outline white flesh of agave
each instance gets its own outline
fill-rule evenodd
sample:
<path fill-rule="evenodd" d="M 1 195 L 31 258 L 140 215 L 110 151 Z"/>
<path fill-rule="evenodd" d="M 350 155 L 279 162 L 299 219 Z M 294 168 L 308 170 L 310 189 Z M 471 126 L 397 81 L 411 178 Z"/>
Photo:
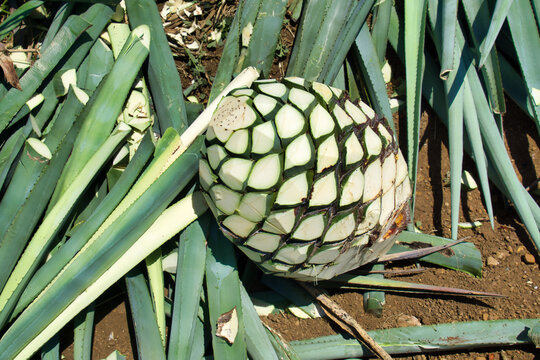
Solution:
<path fill-rule="evenodd" d="M 226 160 L 221 167 L 218 175 L 223 182 L 233 190 L 242 190 L 250 173 L 252 166 L 252 160 L 245 159 L 239 158 L 231 158 Z"/>
<path fill-rule="evenodd" d="M 346 206 L 358 202 L 362 197 L 364 186 L 365 180 L 360 168 L 357 168 L 350 174 L 342 188 L 342 192 L 340 198 L 340 206 Z"/>
<path fill-rule="evenodd" d="M 307 164 L 313 156 L 312 152 L 312 148 L 307 134 L 303 134 L 294 140 L 287 146 L 285 154 L 285 165 L 284 170 L 292 168 L 296 166 L 301 166 Z"/>
<path fill-rule="evenodd" d="M 326 175 L 316 180 L 313 185 L 313 189 L 311 193 L 311 197 L 309 201 L 309 206 L 312 207 L 328 205 L 332 203 L 337 197 L 337 189 L 336 176 L 334 172 L 331 172 Z"/>
<path fill-rule="evenodd" d="M 355 229 L 355 217 L 352 213 L 339 220 L 332 225 L 330 227 L 324 236 L 323 243 L 328 242 L 341 241 L 348 237 Z"/>
<path fill-rule="evenodd" d="M 332 87 L 330 87 L 331 91 L 333 92 L 335 96 L 339 98 L 339 96 L 340 98 L 343 92 L 343 90 L 338 88 Z"/>
<path fill-rule="evenodd" d="M 258 125 L 253 128 L 253 136 L 252 152 L 256 154 L 265 154 L 271 151 L 274 145 L 276 137 L 276 133 L 274 128 L 271 122 L 265 122 L 265 123 Z"/>
<path fill-rule="evenodd" d="M 313 110 L 310 115 L 310 127 L 312 136 L 317 139 L 334 131 L 335 125 L 334 121 L 330 113 L 319 104 L 317 104 Z"/>
<path fill-rule="evenodd" d="M 309 106 L 315 102 L 315 96 L 308 92 L 307 91 L 295 88 L 292 88 L 289 93 L 289 101 L 294 104 L 303 111 L 306 111 L 309 107 Z"/>
<path fill-rule="evenodd" d="M 348 100 L 345 103 L 345 109 L 346 111 L 354 121 L 354 122 L 358 124 L 362 124 L 366 122 L 367 120 L 366 116 L 365 115 L 358 107 Z"/>
<path fill-rule="evenodd" d="M 300 240 L 313 240 L 318 238 L 322 235 L 325 225 L 324 216 L 322 213 L 316 215 L 310 216 L 302 220 L 297 228 L 292 235 L 292 238 Z"/>
<path fill-rule="evenodd" d="M 261 82 L 258 84 L 260 91 L 271 96 L 273 96 L 279 98 L 283 97 L 286 93 L 287 92 L 287 88 L 284 84 L 271 81 L 267 83 Z"/>
<path fill-rule="evenodd" d="M 253 109 L 248 104 L 249 98 L 245 96 L 236 97 L 232 96 L 226 96 L 221 102 L 219 106 L 220 111 L 215 112 L 210 123 L 209 127 L 211 127 L 216 136 L 222 143 L 226 142 L 234 131 L 248 127 L 254 123 L 257 117 Z"/>
<path fill-rule="evenodd" d="M 246 219 L 239 215 L 231 215 L 223 220 L 223 225 L 235 234 L 241 237 L 247 237 L 255 227 L 257 224 Z"/>
<path fill-rule="evenodd" d="M 363 202 L 367 202 L 377 197 L 381 190 L 381 183 L 382 169 L 380 159 L 377 159 L 370 164 L 369 164 L 365 171 L 364 178 L 365 178 L 363 196 Z"/>
<path fill-rule="evenodd" d="M 377 156 L 381 153 L 382 147 L 382 142 L 379 136 L 368 126 L 364 131 L 364 141 L 366 148 L 368 158 L 369 157 Z"/>
<path fill-rule="evenodd" d="M 339 106 L 335 106 L 333 112 L 334 115 L 341 129 L 345 129 L 344 128 L 353 124 L 353 121 L 349 115 L 340 107 Z"/>
<path fill-rule="evenodd" d="M 351 243 L 351 247 L 358 247 L 367 245 L 369 241 L 369 235 L 367 234 L 364 235 L 355 237 L 355 238 L 352 244 Z"/>
<path fill-rule="evenodd" d="M 258 160 L 253 167 L 252 171 L 248 180 L 248 186 L 255 189 L 262 190 L 268 189 L 275 185 L 278 181 L 281 173 L 281 166 L 279 156 L 278 154 L 270 154 Z"/>
<path fill-rule="evenodd" d="M 308 184 L 307 177 L 305 172 L 304 172 L 290 178 L 283 183 L 280 188 L 277 195 L 276 202 L 277 204 L 286 206 L 289 205 L 295 205 L 299 204 L 307 197 L 308 193 Z"/>
<path fill-rule="evenodd" d="M 207 161 L 203 159 L 199 160 L 199 167 L 200 181 L 201 185 L 205 191 L 209 191 L 208 190 L 213 183 L 215 179 L 215 176 L 212 171 Z"/>
<path fill-rule="evenodd" d="M 360 101 L 359 104 L 361 109 L 364 113 L 369 119 L 373 119 L 375 118 L 375 114 L 374 110 L 370 108 L 367 104 L 362 101 Z"/>
<path fill-rule="evenodd" d="M 399 185 L 396 187 L 396 191 L 395 198 L 396 207 L 400 206 L 408 200 L 411 194 L 410 182 L 408 177 L 406 177 L 404 181 Z"/>
<path fill-rule="evenodd" d="M 267 201 L 269 194 L 265 193 L 248 193 L 243 196 L 238 207 L 238 213 L 245 218 L 251 221 L 257 222 L 261 221 L 264 217 L 266 213 L 267 209 Z"/>
<path fill-rule="evenodd" d="M 335 165 L 339 159 L 339 151 L 336 140 L 334 136 L 330 136 L 324 141 L 320 144 L 317 150 L 317 173 L 321 173 L 325 169 L 331 167 Z"/>
<path fill-rule="evenodd" d="M 399 152 L 397 156 L 396 167 L 396 176 L 395 183 L 397 184 L 401 184 L 408 176 L 407 168 L 407 164 L 401 152 Z"/>
<path fill-rule="evenodd" d="M 249 139 L 249 131 L 245 129 L 241 129 L 234 132 L 229 138 L 229 139 L 225 145 L 226 149 L 235 154 L 243 154 L 248 151 Z"/>
<path fill-rule="evenodd" d="M 392 214 L 395 208 L 395 188 L 392 186 L 387 192 L 382 195 L 381 200 L 381 213 L 379 221 L 379 225 L 384 225 L 388 220 Z"/>
<path fill-rule="evenodd" d="M 318 82 L 313 82 L 312 85 L 313 90 L 328 104 L 332 98 L 333 96 L 332 90 L 326 85 Z"/>
<path fill-rule="evenodd" d="M 263 94 L 259 94 L 253 99 L 253 103 L 257 110 L 264 116 L 272 112 L 278 105 L 278 103 L 276 99 L 269 96 Z"/>
<path fill-rule="evenodd" d="M 274 233 L 279 234 L 287 234 L 291 232 L 295 222 L 296 218 L 294 208 L 289 210 L 273 212 L 268 216 L 263 226 L 263 230 Z"/>
<path fill-rule="evenodd" d="M 232 95 L 236 96 L 240 96 L 244 95 L 247 96 L 251 96 L 256 92 L 252 89 L 244 88 L 246 89 L 238 89 L 232 92 Z"/>
<path fill-rule="evenodd" d="M 308 245 L 300 245 L 294 244 L 296 245 L 289 245 L 282 248 L 277 252 L 275 259 L 284 262 L 288 264 L 299 264 L 303 262 L 307 259 L 308 255 L 308 251 L 311 249 L 311 245 L 307 244 Z"/>
<path fill-rule="evenodd" d="M 220 184 L 210 187 L 209 193 L 213 201 L 218 209 L 224 213 L 228 215 L 233 214 L 240 202 L 242 195 Z"/>
<path fill-rule="evenodd" d="M 376 198 L 372 203 L 368 205 L 363 219 L 361 223 L 357 226 L 356 231 L 356 235 L 360 235 L 363 234 L 374 227 L 377 223 L 379 219 L 381 211 L 381 207 L 380 198 Z"/>
<path fill-rule="evenodd" d="M 261 251 L 270 253 L 276 250 L 279 245 L 280 240 L 281 236 L 274 234 L 263 232 L 259 232 L 249 237 L 245 244 L 250 246 Z"/>
<path fill-rule="evenodd" d="M 216 144 L 209 146 L 207 149 L 207 155 L 209 162 L 210 166 L 215 170 L 219 165 L 222 161 L 223 159 L 227 157 L 227 153 L 223 147 L 217 144 Z"/>
<path fill-rule="evenodd" d="M 394 183 L 396 174 L 396 164 L 394 155 L 389 155 L 384 161 L 382 167 L 382 193 L 386 193 Z"/>
<path fill-rule="evenodd" d="M 286 104 L 278 111 L 275 117 L 275 122 L 278 134 L 282 139 L 288 139 L 292 138 L 296 136 L 302 132 L 305 126 L 305 121 L 304 117 L 301 112 L 296 109 L 292 105 Z"/>
<path fill-rule="evenodd" d="M 306 82 L 306 81 L 304 78 L 292 76 L 293 77 L 287 77 L 283 79 L 286 80 L 292 83 L 294 83 L 303 87 L 305 86 Z"/>
<path fill-rule="evenodd" d="M 360 143 L 355 133 L 351 133 L 349 137 L 345 143 L 346 154 L 345 159 L 345 165 L 351 165 L 363 160 L 364 152 Z"/>

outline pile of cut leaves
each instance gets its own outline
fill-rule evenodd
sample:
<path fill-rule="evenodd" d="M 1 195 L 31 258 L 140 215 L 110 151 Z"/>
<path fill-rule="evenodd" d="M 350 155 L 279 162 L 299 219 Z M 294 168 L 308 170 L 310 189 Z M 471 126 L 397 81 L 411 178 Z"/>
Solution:
<path fill-rule="evenodd" d="M 540 54 L 539 15 L 538 1 L 408 0 L 398 5 L 389 0 L 240 0 L 230 23 L 219 15 L 229 3 L 208 4 L 175 0 L 159 6 L 152 0 L 46 2 L 29 0 L 0 23 L 0 62 L 4 75 L 0 80 L 0 352 L 5 359 L 26 359 L 40 353 L 43 359 L 60 359 L 60 330 L 75 318 L 74 346 L 76 359 L 91 359 L 95 302 L 118 281 L 125 282 L 140 359 L 181 359 L 209 357 L 233 359 L 336 359 L 366 356 L 433 352 L 532 343 L 539 345 L 540 319 L 528 319 L 454 323 L 366 332 L 325 295 L 325 288 L 363 289 L 366 309 L 377 314 L 383 308 L 385 291 L 496 297 L 500 295 L 384 279 L 384 262 L 413 259 L 481 276 L 481 255 L 471 242 L 458 241 L 458 217 L 464 151 L 474 159 L 489 219 L 493 222 L 490 186 L 495 185 L 511 202 L 529 235 L 523 242 L 540 249 L 540 207 L 518 179 L 503 143 L 500 118 L 505 109 L 505 93 L 528 114 L 540 131 L 540 75 L 535 66 Z M 449 129 L 452 203 L 452 240 L 421 233 L 412 225 L 400 234 L 392 250 L 358 275 L 349 273 L 314 285 L 263 274 L 236 251 L 217 226 L 200 191 L 197 174 L 203 144 L 202 135 L 219 101 L 231 89 L 248 86 L 259 76 L 268 77 L 279 46 L 279 35 L 285 21 L 299 22 L 285 76 L 303 78 L 348 90 L 350 98 L 364 101 L 380 115 L 391 120 L 395 102 L 388 98 L 383 71 L 388 43 L 404 62 L 406 78 L 406 155 L 412 187 L 411 221 L 414 225 L 414 199 L 417 174 L 422 95 Z M 262 324 L 252 301 L 259 298 L 303 305 L 294 309 L 312 316 L 318 302 L 326 315 L 344 329 L 346 334 L 286 343 L 279 334 Z M 225 46 L 214 78 L 204 73 L 198 55 L 203 46 Z M 23 48 L 18 47 L 17 32 L 41 22 L 48 24 L 44 37 Z M 195 72 L 184 93 L 173 55 L 182 49 Z M 210 88 L 207 107 L 184 99 L 204 81 Z M 184 24 L 175 37 L 165 33 L 163 22 Z M 213 22 L 210 33 L 200 31 L 201 20 Z M 452 257 L 440 254 L 451 246 Z M 107 358 L 123 358 L 116 351 Z M 264 293 L 252 284 L 264 284 Z M 38 12 L 43 19 L 30 20 Z"/>

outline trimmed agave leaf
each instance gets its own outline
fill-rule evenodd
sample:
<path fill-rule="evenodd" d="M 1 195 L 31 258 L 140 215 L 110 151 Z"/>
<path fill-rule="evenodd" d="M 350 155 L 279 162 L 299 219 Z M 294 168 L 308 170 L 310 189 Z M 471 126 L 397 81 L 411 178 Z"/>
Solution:
<path fill-rule="evenodd" d="M 442 8 L 439 10 L 441 14 L 441 22 L 439 31 L 440 35 L 439 45 L 441 49 L 440 53 L 441 67 L 440 77 L 444 80 L 448 80 L 449 73 L 457 67 L 456 58 L 454 55 L 455 29 L 457 25 L 457 20 L 458 0 L 448 0 L 441 4 Z"/>
<path fill-rule="evenodd" d="M 58 198 L 69 186 L 84 164 L 93 154 L 105 140 L 116 123 L 116 119 L 121 112 L 125 101 L 129 93 L 140 68 L 149 52 L 150 35 L 148 26 L 143 25 L 132 31 L 114 65 L 109 75 L 103 82 L 79 120 L 83 122 L 82 128 L 74 145 L 73 152 L 66 165 L 51 201 L 54 204 Z"/>
<path fill-rule="evenodd" d="M 450 172 L 451 200 L 451 236 L 456 241 L 458 233 L 459 208 L 461 196 L 461 184 L 463 153 L 463 79 L 467 71 L 467 69 L 461 60 L 461 52 L 457 49 L 448 49 L 447 46 L 448 41 L 454 48 L 455 21 L 455 11 L 457 11 L 457 2 L 439 2 L 436 0 L 428 0 L 428 14 L 433 30 L 433 34 L 436 46 L 439 53 L 439 58 L 442 65 L 440 76 L 446 79 L 444 85 L 448 110 L 448 120 L 449 142 L 450 146 L 449 153 L 451 174 Z M 451 73 L 449 68 L 445 68 L 444 64 L 457 67 Z M 449 31 L 453 37 L 450 41 L 442 36 L 448 35 Z M 439 12 L 442 12 L 442 20 L 437 17 Z M 452 56 L 452 60 L 445 59 L 445 56 Z M 451 20 L 446 19 L 449 15 L 453 15 Z M 451 27 L 450 31 L 447 27 Z"/>
<path fill-rule="evenodd" d="M 4 20 L 2 22 L 0 25 L 0 40 L 1 40 L 21 23 L 24 19 L 27 16 L 35 9 L 43 5 L 45 1 L 37 0 L 32 0 L 23 4 L 19 7 Z"/>
<path fill-rule="evenodd" d="M 212 333 L 213 354 L 215 359 L 247 359 L 247 354 L 242 306 L 241 304 L 240 283 L 237 272 L 233 245 L 225 239 L 223 235 L 218 229 L 216 224 L 212 224 L 208 240 L 208 246 L 206 262 L 206 283 L 208 294 L 208 303 Z M 222 323 L 224 327 L 218 327 L 218 322 Z M 227 314 L 231 314 L 228 319 Z"/>
<path fill-rule="evenodd" d="M 374 6 L 374 19 L 375 19 L 371 35 L 378 59 L 380 64 L 383 64 L 384 62 L 388 40 L 388 32 L 391 12 L 393 5 L 392 1 L 385 0 L 377 2 Z"/>
<path fill-rule="evenodd" d="M 249 66 L 253 66 L 259 69 L 266 78 L 269 74 L 280 33 L 287 5 L 288 0 L 280 0 L 278 1 L 263 1 L 258 11 L 257 18 L 254 25 L 249 46 L 247 50 L 245 61 L 243 63 L 243 67 Z"/>
<path fill-rule="evenodd" d="M 240 283 L 241 300 L 244 319 L 244 323 L 246 330 L 246 339 L 247 349 L 250 357 L 256 360 L 279 359 L 273 347 L 262 323 L 244 286 Z"/>
<path fill-rule="evenodd" d="M 164 299 L 165 295 L 163 289 L 165 288 L 164 281 L 164 277 L 161 259 L 162 257 L 162 253 L 161 248 L 158 248 L 148 256 L 145 260 L 146 267 L 148 275 L 148 279 L 153 309 L 154 309 L 154 318 L 156 321 L 163 347 L 166 347 L 166 335 L 167 331 L 165 322 Z"/>
<path fill-rule="evenodd" d="M 90 359 L 92 351 L 92 338 L 94 330 L 94 320 L 95 316 L 94 305 L 92 304 L 74 318 L 74 330 L 73 353 L 74 359 Z"/>
<path fill-rule="evenodd" d="M 41 360 L 59 360 L 60 358 L 60 336 L 57 334 L 52 338 L 42 347 L 41 352 Z"/>
<path fill-rule="evenodd" d="M 41 47 L 43 49 L 47 48 L 51 44 L 54 37 L 58 31 L 65 22 L 70 15 L 75 4 L 72 2 L 68 2 L 60 5 L 60 6 L 55 14 L 53 19 L 51 23 L 48 28 L 47 34 L 43 40 Z"/>
<path fill-rule="evenodd" d="M 509 345 L 528 344 L 532 341 L 526 336 L 522 336 L 540 324 L 540 319 L 518 319 L 514 320 L 480 321 L 455 323 L 426 326 L 418 326 L 370 331 L 367 333 L 391 355 L 402 355 L 418 353 L 431 353 L 453 351 L 469 351 L 473 349 Z M 329 360 L 337 358 L 351 358 L 372 356 L 372 354 L 365 346 L 355 339 L 346 338 L 342 335 L 335 335 L 306 340 L 293 341 L 289 344 L 301 357 L 316 360 Z"/>
<path fill-rule="evenodd" d="M 488 58 L 498 36 L 499 32 L 503 25 L 505 21 L 511 6 L 512 6 L 513 0 L 497 0 L 493 13 L 492 18 L 489 24 L 489 28 L 479 47 L 480 57 L 478 64 L 479 68 L 483 66 Z"/>
<path fill-rule="evenodd" d="M 313 318 L 320 317 L 323 312 L 316 303 L 314 303 L 311 296 L 305 291 L 299 288 L 292 280 L 280 278 L 275 276 L 263 275 L 262 278 L 262 283 L 284 297 L 310 317 Z"/>
<path fill-rule="evenodd" d="M 25 74 L 20 80 L 20 84 L 23 91 L 12 88 L 4 95 L 0 104 L 0 132 L 2 132 L 13 117 L 24 104 L 35 92 L 42 82 L 55 67 L 64 56 L 80 35 L 92 25 L 92 21 L 98 17 L 104 17 L 107 21 L 107 6 L 100 4 L 96 4 L 87 11 L 86 16 L 71 16 L 57 33 L 55 40 L 59 45 L 49 47 L 43 52 L 41 57 Z"/>
<path fill-rule="evenodd" d="M 406 84 L 407 94 L 406 98 L 407 120 L 407 140 L 408 148 L 407 155 L 409 171 L 409 176 L 411 180 L 412 189 L 411 212 L 411 222 L 414 222 L 415 195 L 416 191 L 416 183 L 418 168 L 418 161 L 420 126 L 421 108 L 421 95 L 424 64 L 424 59 L 423 55 L 425 34 L 427 4 L 427 0 L 413 1 L 405 1 L 405 6 L 404 15 L 407 19 L 404 29 L 404 36 L 405 42 L 404 46 L 405 62 Z"/>
<path fill-rule="evenodd" d="M 135 155 L 114 186 L 88 219 L 73 231 L 68 242 L 63 246 L 44 264 L 38 269 L 23 292 L 15 310 L 14 314 L 18 313 L 32 301 L 60 271 L 77 253 L 91 236 L 111 213 L 128 191 L 142 171 L 152 154 L 154 149 L 149 133 L 141 143 Z"/>
<path fill-rule="evenodd" d="M 115 149 L 125 138 L 129 134 L 130 130 L 126 130 L 118 129 L 114 134 L 110 136 L 89 161 L 81 170 L 77 177 L 73 181 L 71 185 L 43 220 L 34 234 L 7 280 L 0 295 L 0 324 L 4 325 L 10 317 L 16 303 L 25 287 L 41 261 L 42 261 L 48 246 L 54 238 L 66 219 L 71 209 L 89 184 L 110 157 Z"/>
<path fill-rule="evenodd" d="M 420 258 L 419 260 L 446 267 L 456 270 L 463 271 L 477 277 L 481 276 L 482 266 L 483 265 L 481 255 L 477 248 L 472 243 L 466 242 L 462 242 L 444 251 L 431 254 Z M 395 244 L 388 253 L 392 254 L 404 251 L 432 246 L 446 245 L 452 243 L 452 240 L 431 235 L 406 231 L 404 231 L 399 234 Z"/>
<path fill-rule="evenodd" d="M 182 233 L 180 237 L 175 281 L 174 300 L 168 351 L 168 357 L 176 359 L 186 359 L 191 358 L 195 351 L 194 346 L 194 340 L 197 334 L 196 329 L 199 322 L 197 318 L 204 276 L 206 256 L 206 233 L 208 230 L 208 214 L 188 226 Z"/>
<path fill-rule="evenodd" d="M 478 52 L 482 54 L 481 46 L 486 44 L 487 39 L 491 36 L 492 27 L 496 19 L 500 14 L 494 11 L 494 19 L 490 20 L 490 13 L 488 3 L 480 0 L 473 0 L 462 3 L 470 31 L 473 43 Z M 496 114 L 504 113 L 506 110 L 501 73 L 499 67 L 498 57 L 496 48 L 494 46 L 486 56 L 485 61 L 477 64 L 480 68 L 492 109 Z M 499 0 L 497 7 L 501 2 Z"/>
<path fill-rule="evenodd" d="M 540 75 L 535 69 L 536 61 L 540 56 L 540 35 L 538 32 L 538 28 L 533 15 L 533 11 L 530 2 L 520 1 L 514 1 L 510 7 L 506 18 L 509 26 L 517 56 L 523 76 L 523 79 L 527 86 L 532 102 L 537 128 L 540 133 L 540 105 L 534 99 L 532 93 L 534 89 L 540 89 Z"/>
<path fill-rule="evenodd" d="M 376 113 L 385 117 L 389 120 L 389 124 L 393 131 L 395 131 L 394 125 L 392 120 L 392 115 L 384 81 L 381 70 L 381 65 L 377 59 L 376 49 L 373 44 L 374 42 L 370 35 L 367 25 L 365 23 L 360 30 L 351 49 L 353 55 L 349 57 L 353 69 L 360 69 L 370 97 L 370 99 Z"/>
<path fill-rule="evenodd" d="M 152 0 L 136 1 L 127 0 L 126 3 L 130 26 L 134 28 L 140 25 L 145 24 L 149 26 L 151 39 L 148 66 L 148 82 L 152 93 L 152 97 L 162 134 L 168 127 L 172 126 L 180 133 L 188 126 L 187 115 L 185 104 L 181 91 L 177 90 L 182 88 L 181 80 L 175 65 L 171 51 L 168 44 L 156 3 Z"/>
<path fill-rule="evenodd" d="M 125 276 L 125 280 L 129 301 L 130 308 L 136 336 L 137 351 L 139 358 L 150 358 L 158 360 L 161 359 L 166 359 L 165 352 L 163 345 L 154 310 L 147 283 L 141 268 L 136 267 Z"/>
<path fill-rule="evenodd" d="M 376 316 L 381 318 L 384 304 L 385 304 L 385 293 L 381 291 L 367 291 L 363 293 L 363 303 L 365 312 Z M 371 269 L 373 271 L 384 271 L 384 264 L 374 264 Z M 384 278 L 384 274 L 370 274 L 369 276 L 378 279 Z"/>

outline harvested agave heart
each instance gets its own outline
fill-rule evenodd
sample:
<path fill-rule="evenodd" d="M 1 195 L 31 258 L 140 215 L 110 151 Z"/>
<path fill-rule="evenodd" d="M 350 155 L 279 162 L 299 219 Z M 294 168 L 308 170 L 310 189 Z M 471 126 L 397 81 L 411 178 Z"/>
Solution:
<path fill-rule="evenodd" d="M 315 82 L 311 83 L 299 78 L 287 78 L 280 82 L 269 80 L 257 81 L 249 88 L 235 90 L 222 100 L 214 114 L 206 134 L 207 157 L 200 161 L 200 182 L 207 201 L 225 235 L 265 272 L 305 280 L 328 279 L 372 261 L 387 252 L 392 245 L 396 235 L 408 222 L 408 202 L 411 193 L 406 164 L 386 120 L 377 116 L 366 104 L 352 102 L 344 91 Z"/>

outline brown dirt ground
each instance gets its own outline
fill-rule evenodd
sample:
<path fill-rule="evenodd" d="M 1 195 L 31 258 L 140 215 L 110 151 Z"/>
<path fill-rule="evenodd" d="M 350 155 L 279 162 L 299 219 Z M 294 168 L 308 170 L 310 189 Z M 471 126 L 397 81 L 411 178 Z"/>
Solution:
<path fill-rule="evenodd" d="M 508 297 L 474 299 L 465 297 L 419 296 L 388 294 L 381 318 L 363 312 L 361 291 L 336 291 L 330 296 L 367 330 L 396 327 L 398 317 L 402 314 L 416 316 L 424 325 L 459 321 L 525 318 L 539 318 L 540 314 L 538 256 L 535 264 L 526 264 L 523 260 L 524 254 L 535 254 L 531 240 L 512 207 L 498 191 L 493 189 L 493 201 L 495 220 L 495 229 L 490 227 L 479 190 L 463 193 L 460 215 L 460 221 L 481 221 L 484 225 L 475 229 L 460 229 L 459 237 L 467 236 L 479 249 L 485 262 L 489 256 L 498 261 L 497 265 L 484 265 L 483 278 L 475 278 L 460 272 L 427 266 L 425 271 L 416 275 L 394 277 L 400 280 L 500 293 Z M 421 142 L 415 219 L 423 232 L 450 237 L 450 189 L 442 184 L 449 173 L 448 142 L 447 130 L 431 111 L 427 110 L 422 114 Z M 503 117 L 507 147 L 512 155 L 514 166 L 526 187 L 540 177 L 540 139 L 532 121 L 509 101 L 507 114 Z M 116 349 L 132 360 L 136 354 L 128 310 L 122 297 L 116 297 L 97 308 L 94 334 L 93 359 L 102 359 Z M 301 320 L 287 313 L 264 317 L 263 321 L 282 334 L 286 340 L 303 339 L 333 334 L 340 330 L 326 319 Z M 472 352 L 421 356 L 414 359 L 430 358 L 437 359 L 538 359 L 538 353 L 531 347 L 503 349 L 490 349 L 484 352 Z M 206 72 L 203 76 L 209 81 L 214 77 L 223 46 L 213 49 L 205 48 L 201 60 Z M 177 65 L 185 88 L 192 82 L 193 74 L 186 65 L 187 55 L 180 49 L 176 54 Z M 288 55 L 275 62 L 272 72 L 273 77 L 282 77 Z M 295 23 L 281 32 L 285 47 L 291 48 Z M 210 87 L 208 83 L 201 86 L 195 95 L 204 103 Z M 62 349 L 63 359 L 73 359 L 72 344 Z M 467 157 L 463 167 L 475 175 L 474 163 Z M 231 16 L 235 6 L 226 6 L 222 11 L 225 16 Z M 405 115 L 399 112 L 393 120 L 398 124 L 404 121 Z M 66 327 L 65 333 L 68 340 L 73 330 Z M 394 62 L 393 70 L 399 72 L 399 65 Z M 218 7 L 221 1 L 212 1 Z"/>

